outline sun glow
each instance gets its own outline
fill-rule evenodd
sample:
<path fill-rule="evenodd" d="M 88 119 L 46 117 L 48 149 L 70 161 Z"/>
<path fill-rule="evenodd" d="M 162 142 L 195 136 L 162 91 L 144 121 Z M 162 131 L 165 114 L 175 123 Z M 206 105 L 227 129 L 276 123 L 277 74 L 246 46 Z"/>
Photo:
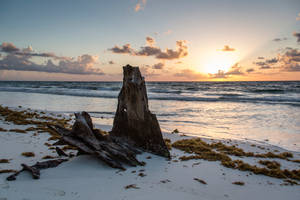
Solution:
<path fill-rule="evenodd" d="M 218 51 L 211 54 L 209 55 L 203 65 L 204 66 L 203 69 L 206 73 L 212 73 L 210 74 L 216 73 L 220 70 L 227 72 L 234 64 L 238 62 L 238 60 L 239 60 L 237 55 L 236 52 L 228 52 Z"/>

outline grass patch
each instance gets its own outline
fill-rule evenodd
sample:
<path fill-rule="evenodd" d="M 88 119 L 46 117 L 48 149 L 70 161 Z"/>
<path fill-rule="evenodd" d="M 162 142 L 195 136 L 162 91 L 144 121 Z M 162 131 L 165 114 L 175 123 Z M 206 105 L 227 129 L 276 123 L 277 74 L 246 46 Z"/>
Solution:
<path fill-rule="evenodd" d="M 27 157 L 33 157 L 36 155 L 32 152 L 24 152 L 20 155 Z"/>

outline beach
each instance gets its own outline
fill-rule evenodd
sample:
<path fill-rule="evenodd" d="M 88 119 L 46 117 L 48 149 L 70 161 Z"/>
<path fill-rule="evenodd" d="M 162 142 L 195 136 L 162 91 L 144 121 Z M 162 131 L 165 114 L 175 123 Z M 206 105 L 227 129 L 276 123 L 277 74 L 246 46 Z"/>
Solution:
<path fill-rule="evenodd" d="M 6 181 L 7 173 L 0 173 L 0 199 L 97 199 L 151 199 L 155 198 L 178 199 L 266 199 L 300 199 L 298 181 L 293 179 L 277 178 L 257 174 L 247 171 L 243 171 L 222 166 L 219 161 L 210 161 L 199 159 L 182 160 L 182 156 L 188 156 L 193 155 L 173 147 L 170 151 L 171 160 L 148 153 L 138 155 L 138 160 L 146 162 L 145 166 L 132 167 L 126 166 L 126 171 L 109 168 L 100 161 L 85 155 L 73 158 L 55 168 L 46 169 L 41 171 L 41 178 L 37 180 L 32 179 L 29 173 L 21 173 L 15 181 Z M 28 131 L 21 133 L 14 131 L 1 131 L 0 140 L 0 159 L 9 159 L 9 163 L 0 163 L 0 169 L 9 169 L 20 170 L 20 163 L 33 164 L 47 155 L 57 158 L 57 153 L 50 147 L 56 140 L 49 140 L 52 135 L 46 132 Z M 269 152 L 276 154 L 287 152 L 292 153 L 293 157 L 288 159 L 247 157 L 241 156 L 229 156 L 234 160 L 238 159 L 250 164 L 265 167 L 257 162 L 261 160 L 275 161 L 281 164 L 281 169 L 299 169 L 299 163 L 287 160 L 299 160 L 300 152 L 291 151 L 268 144 L 260 144 L 249 141 L 226 139 L 220 140 L 206 137 L 201 140 L 211 144 L 219 142 L 240 148 L 247 152 L 253 152 L 260 155 Z M 41 116 L 62 119 L 72 119 L 72 115 L 56 112 L 56 113 L 43 110 L 33 110 L 21 107 L 10 108 L 8 109 L 19 111 L 25 110 L 37 113 Z M 0 127 L 6 130 L 16 129 L 24 131 L 32 125 L 17 125 L 10 122 L 4 121 L 2 116 Z M 180 140 L 194 138 L 180 133 L 163 132 L 163 137 L 170 139 L 172 143 Z M 106 131 L 110 130 L 112 126 L 96 123 L 96 127 Z M 34 152 L 35 157 L 25 157 L 20 154 L 24 152 Z M 75 150 L 66 150 L 66 152 L 76 154 Z M 285 180 L 293 180 L 288 182 Z"/>

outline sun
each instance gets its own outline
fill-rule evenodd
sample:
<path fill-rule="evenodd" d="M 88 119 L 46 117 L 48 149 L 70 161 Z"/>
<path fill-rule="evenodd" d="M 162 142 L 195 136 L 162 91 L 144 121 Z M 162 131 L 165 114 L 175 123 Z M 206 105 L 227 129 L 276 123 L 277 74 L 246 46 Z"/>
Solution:
<path fill-rule="evenodd" d="M 210 73 L 212 74 L 216 73 L 220 70 L 224 71 L 225 72 L 229 70 L 234 64 L 238 62 L 238 57 L 235 52 L 229 52 L 217 51 L 208 56 L 204 63 L 203 64 L 203 69 L 206 73 Z"/>

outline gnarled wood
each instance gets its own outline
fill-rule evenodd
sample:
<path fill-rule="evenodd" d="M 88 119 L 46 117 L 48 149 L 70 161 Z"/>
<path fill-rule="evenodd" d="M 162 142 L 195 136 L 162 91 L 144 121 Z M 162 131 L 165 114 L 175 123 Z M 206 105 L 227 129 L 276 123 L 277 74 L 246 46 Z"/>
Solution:
<path fill-rule="evenodd" d="M 69 144 L 78 148 L 81 153 L 93 155 L 97 157 L 109 166 L 114 168 L 125 169 L 122 164 L 123 163 L 133 166 L 141 165 L 143 164 L 136 159 L 136 154 L 140 152 L 137 150 L 126 141 L 124 140 L 120 141 L 119 139 L 112 137 L 102 135 L 100 131 L 93 128 L 92 120 L 89 114 L 85 112 L 75 113 L 75 122 L 71 130 L 66 129 L 57 125 L 54 127 L 50 126 L 48 127 L 57 132 L 62 136 L 61 139 L 63 142 Z"/>
<path fill-rule="evenodd" d="M 162 156 L 166 157 L 170 157 L 170 154 L 164 142 L 159 124 L 155 115 L 150 112 L 148 105 L 148 100 L 144 78 L 142 77 L 138 67 L 133 67 L 129 65 L 123 67 L 123 85 L 118 97 L 118 105 L 114 120 L 113 127 L 111 132 L 111 136 L 123 137 L 133 141 L 135 145 L 153 153 Z"/>
<path fill-rule="evenodd" d="M 40 170 L 43 169 L 51 168 L 55 167 L 59 165 L 63 162 L 67 161 L 69 159 L 59 159 L 55 160 L 52 160 L 40 162 L 37 162 L 35 165 L 29 166 L 25 164 L 21 164 L 21 165 L 23 168 L 19 171 L 11 175 L 6 178 L 9 182 L 10 181 L 16 180 L 16 176 L 18 176 L 21 172 L 26 171 L 27 171 L 31 173 L 33 178 L 35 179 L 39 179 L 40 177 Z"/>

